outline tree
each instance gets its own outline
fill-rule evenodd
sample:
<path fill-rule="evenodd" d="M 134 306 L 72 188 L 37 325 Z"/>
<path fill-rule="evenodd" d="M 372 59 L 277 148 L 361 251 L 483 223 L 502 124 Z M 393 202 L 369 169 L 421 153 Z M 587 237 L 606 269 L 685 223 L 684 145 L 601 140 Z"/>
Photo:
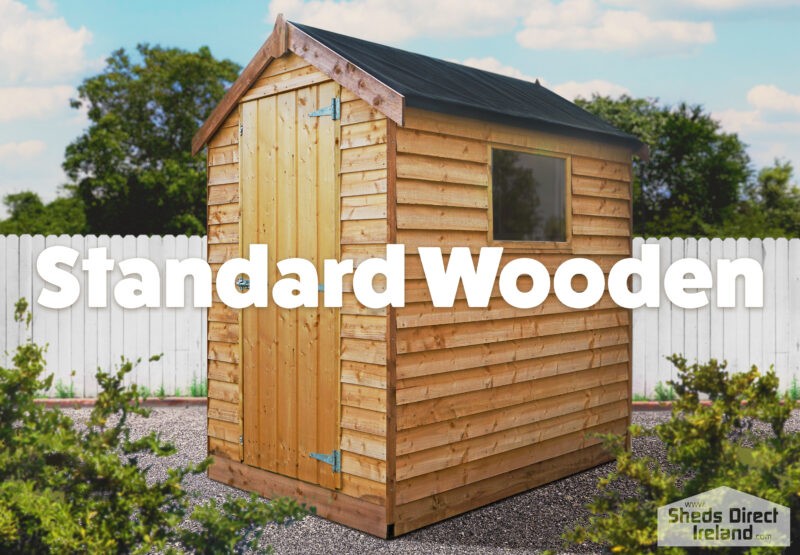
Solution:
<path fill-rule="evenodd" d="M 86 219 L 82 203 L 79 199 L 71 197 L 60 197 L 47 204 L 43 203 L 40 197 L 34 192 L 27 191 L 19 193 L 7 195 L 3 201 L 10 215 L 7 219 L 0 221 L 0 235 L 14 234 L 18 235 L 25 234 L 79 234 L 86 231 Z"/>
<path fill-rule="evenodd" d="M 206 46 L 195 52 L 139 44 L 137 48 L 140 60 L 135 63 L 124 49 L 117 50 L 107 60 L 105 69 L 99 74 L 86 79 L 78 89 L 79 99 L 71 101 L 74 108 L 85 110 L 91 123 L 86 131 L 67 147 L 63 166 L 74 186 L 75 196 L 85 203 L 89 232 L 125 234 L 204 233 L 206 215 L 205 156 L 192 157 L 190 145 L 193 135 L 222 97 L 228 85 L 237 77 L 240 67 L 230 60 L 216 60 Z"/>
<path fill-rule="evenodd" d="M 681 103 L 675 107 L 660 106 L 655 99 L 635 99 L 625 95 L 617 99 L 595 95 L 591 100 L 578 99 L 576 103 L 621 129 L 637 136 L 650 147 L 650 161 L 634 159 L 633 206 L 634 232 L 638 234 L 682 236 L 707 234 L 711 228 L 723 224 L 737 207 L 751 174 L 749 167 L 750 161 L 743 144 L 736 135 L 723 132 L 717 122 L 699 106 Z"/>

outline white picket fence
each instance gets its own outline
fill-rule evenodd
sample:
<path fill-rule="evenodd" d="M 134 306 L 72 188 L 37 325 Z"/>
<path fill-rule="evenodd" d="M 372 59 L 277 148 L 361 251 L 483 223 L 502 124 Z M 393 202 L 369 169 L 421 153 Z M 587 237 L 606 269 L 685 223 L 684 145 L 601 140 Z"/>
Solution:
<path fill-rule="evenodd" d="M 762 264 L 764 279 L 764 308 L 744 308 L 744 289 L 741 277 L 737 284 L 736 308 L 717 308 L 713 289 L 709 294 L 710 305 L 699 309 L 681 309 L 668 301 L 662 287 L 660 308 L 636 308 L 633 312 L 633 392 L 650 396 L 659 382 L 665 383 L 676 376 L 674 368 L 665 358 L 673 353 L 681 353 L 688 361 L 728 360 L 728 369 L 742 371 L 753 365 L 766 370 L 773 364 L 781 382 L 782 389 L 788 388 L 794 378 L 800 379 L 800 239 L 685 239 L 671 238 L 649 239 L 635 238 L 633 244 L 633 256 L 639 257 L 643 243 L 660 245 L 661 277 L 672 262 L 682 258 L 697 258 L 709 264 L 716 285 L 716 263 L 717 259 L 752 258 Z"/>
<path fill-rule="evenodd" d="M 0 353 L 11 353 L 25 336 L 25 327 L 13 321 L 13 305 L 20 296 L 29 299 L 33 315 L 32 333 L 35 341 L 48 345 L 47 365 L 63 388 L 72 383 L 76 396 L 93 396 L 97 390 L 94 368 L 108 369 L 123 357 L 144 359 L 131 375 L 131 380 L 156 392 L 162 388 L 167 395 L 188 393 L 191 382 L 200 383 L 206 378 L 206 321 L 204 309 L 192 309 L 191 288 L 187 286 L 185 308 L 123 310 L 112 300 L 106 309 L 88 308 L 85 291 L 85 274 L 78 263 L 72 271 L 82 285 L 80 301 L 67 310 L 50 310 L 37 305 L 35 297 L 44 285 L 34 269 L 37 257 L 44 248 L 55 245 L 71 246 L 85 256 L 88 248 L 107 246 L 109 258 L 116 260 L 137 257 L 152 259 L 164 276 L 165 259 L 205 258 L 205 237 L 87 236 L 22 236 L 0 236 Z M 716 308 L 712 290 L 710 306 L 687 311 L 671 304 L 662 290 L 661 307 L 633 310 L 633 388 L 635 394 L 652 396 L 656 385 L 676 377 L 674 369 L 665 357 L 680 352 L 689 360 L 705 361 L 712 357 L 728 360 L 730 369 L 743 370 L 754 364 L 764 369 L 774 364 L 785 390 L 800 373 L 800 239 L 646 239 L 660 245 L 662 275 L 673 261 L 689 256 L 707 262 L 716 280 L 716 259 L 750 257 L 762 264 L 764 272 L 764 309 L 744 308 L 742 283 L 737 288 L 737 308 Z M 109 294 L 122 276 L 117 267 L 110 275 Z M 633 256 L 639 256 L 644 239 L 636 238 L 633 243 Z M 148 356 L 163 353 L 162 360 L 147 363 Z M 8 364 L 8 355 L 0 354 L 0 364 Z"/>
<path fill-rule="evenodd" d="M 0 364 L 7 365 L 16 346 L 30 334 L 37 343 L 47 346 L 47 369 L 56 376 L 50 395 L 56 395 L 55 383 L 62 388 L 74 387 L 74 396 L 93 396 L 97 393 L 96 368 L 107 370 L 118 364 L 123 356 L 130 360 L 143 359 L 129 376 L 130 380 L 148 388 L 155 394 L 161 390 L 167 395 L 188 394 L 192 383 L 202 383 L 206 376 L 206 324 L 205 309 L 192 308 L 191 287 L 186 288 L 185 308 L 145 308 L 124 311 L 110 298 L 107 308 L 88 308 L 85 276 L 80 263 L 89 248 L 108 247 L 108 257 L 116 261 L 137 257 L 150 259 L 158 266 L 163 278 L 166 259 L 205 258 L 206 237 L 166 236 L 34 236 L 0 236 Z M 34 301 L 45 284 L 35 270 L 37 257 L 46 248 L 55 245 L 68 246 L 82 253 L 72 272 L 81 284 L 81 297 L 72 307 L 60 310 L 46 309 Z M 26 332 L 25 326 L 13 321 L 14 303 L 21 297 L 28 299 L 33 317 L 31 330 Z M 109 297 L 122 275 L 117 266 L 109 275 Z M 150 355 L 163 354 L 161 360 L 148 362 Z"/>

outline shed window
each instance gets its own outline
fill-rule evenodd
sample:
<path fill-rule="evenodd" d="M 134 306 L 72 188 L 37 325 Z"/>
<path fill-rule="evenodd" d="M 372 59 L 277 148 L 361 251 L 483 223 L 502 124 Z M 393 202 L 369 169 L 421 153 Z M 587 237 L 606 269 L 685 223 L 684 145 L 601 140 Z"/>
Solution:
<path fill-rule="evenodd" d="M 499 241 L 543 241 L 566 242 L 566 159 L 558 157 L 492 148 L 492 193 L 493 239 Z"/>

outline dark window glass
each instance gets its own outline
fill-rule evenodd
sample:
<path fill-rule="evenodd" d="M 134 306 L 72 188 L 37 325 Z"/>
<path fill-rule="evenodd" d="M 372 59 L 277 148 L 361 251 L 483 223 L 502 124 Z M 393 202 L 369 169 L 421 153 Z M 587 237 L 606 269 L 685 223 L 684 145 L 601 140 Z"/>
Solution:
<path fill-rule="evenodd" d="M 492 149 L 492 186 L 493 240 L 566 242 L 566 161 L 562 158 L 506 150 Z"/>

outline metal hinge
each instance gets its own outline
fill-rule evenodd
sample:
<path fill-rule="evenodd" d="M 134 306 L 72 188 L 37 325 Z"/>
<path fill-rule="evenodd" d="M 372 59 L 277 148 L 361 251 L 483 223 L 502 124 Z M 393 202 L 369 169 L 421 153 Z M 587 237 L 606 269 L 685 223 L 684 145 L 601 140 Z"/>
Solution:
<path fill-rule="evenodd" d="M 327 464 L 331 465 L 335 474 L 341 472 L 341 454 L 339 450 L 334 450 L 331 455 L 322 454 L 313 452 L 309 454 L 311 458 L 315 459 Z"/>
<path fill-rule="evenodd" d="M 333 120 L 339 120 L 341 111 L 340 99 L 338 97 L 334 97 L 331 101 L 331 104 L 327 107 L 319 109 L 310 113 L 310 117 L 331 116 Z"/>
<path fill-rule="evenodd" d="M 239 128 L 239 132 L 240 136 L 243 136 L 243 123 L 240 123 Z"/>
<path fill-rule="evenodd" d="M 241 434 L 239 437 L 239 444 L 243 444 L 243 437 Z"/>
<path fill-rule="evenodd" d="M 236 280 L 235 284 L 239 291 L 243 292 L 250 289 L 250 281 L 249 279 L 241 278 L 241 277 Z"/>

